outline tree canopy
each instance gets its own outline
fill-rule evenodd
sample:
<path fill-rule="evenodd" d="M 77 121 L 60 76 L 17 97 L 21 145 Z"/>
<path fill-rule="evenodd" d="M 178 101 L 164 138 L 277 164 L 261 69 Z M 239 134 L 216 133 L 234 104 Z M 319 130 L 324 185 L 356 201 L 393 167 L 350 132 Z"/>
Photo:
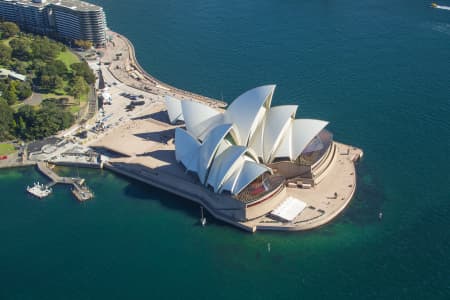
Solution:
<path fill-rule="evenodd" d="M 90 49 L 93 45 L 91 41 L 83 40 L 75 40 L 74 43 L 75 46 L 82 48 L 86 50 Z"/>
<path fill-rule="evenodd" d="M 32 56 L 31 41 L 28 39 L 23 37 L 19 37 L 17 38 L 13 38 L 9 43 L 10 48 L 11 46 L 12 52 L 12 57 L 23 61 L 26 61 L 32 58 Z"/>
<path fill-rule="evenodd" d="M 16 137 L 27 140 L 38 139 L 54 134 L 58 131 L 69 127 L 74 121 L 74 115 L 66 108 L 68 104 L 61 104 L 57 99 L 45 100 L 38 106 L 21 105 L 15 112 L 11 106 L 31 96 L 33 91 L 49 94 L 72 95 L 79 99 L 89 91 L 89 84 L 95 83 L 95 76 L 86 62 L 74 63 L 68 67 L 67 63 L 61 55 L 67 48 L 62 44 L 46 37 L 20 32 L 18 27 L 13 22 L 0 22 L 0 39 L 9 38 L 8 42 L 0 42 L 0 64 L 5 68 L 27 76 L 26 80 L 22 81 L 11 78 L 0 78 L 0 141 Z M 81 43 L 85 46 L 90 46 L 86 43 Z"/>
<path fill-rule="evenodd" d="M 13 111 L 9 106 L 4 99 L 0 98 L 0 141 L 5 140 L 11 139 L 15 125 L 14 117 L 13 115 Z"/>
<path fill-rule="evenodd" d="M 19 27 L 14 23 L 12 22 L 4 22 L 0 23 L 0 30 L 1 38 L 4 39 L 17 35 L 20 31 Z"/>
<path fill-rule="evenodd" d="M 9 62 L 11 58 L 12 50 L 10 47 L 2 43 L 0 43 L 0 64 L 5 64 Z"/>
<path fill-rule="evenodd" d="M 74 122 L 74 116 L 70 113 L 61 108 L 51 101 L 43 101 L 41 109 L 35 110 L 32 106 L 26 105 L 19 108 L 18 112 L 14 114 L 14 120 L 16 124 L 16 134 L 21 138 L 26 140 L 39 139 L 55 134 L 60 130 L 67 128 Z"/>
<path fill-rule="evenodd" d="M 79 76 L 83 77 L 85 81 L 89 84 L 93 84 L 95 81 L 95 76 L 87 63 L 88 62 L 83 61 L 85 62 L 75 63 L 71 64 L 71 68 L 73 72 L 75 77 Z"/>

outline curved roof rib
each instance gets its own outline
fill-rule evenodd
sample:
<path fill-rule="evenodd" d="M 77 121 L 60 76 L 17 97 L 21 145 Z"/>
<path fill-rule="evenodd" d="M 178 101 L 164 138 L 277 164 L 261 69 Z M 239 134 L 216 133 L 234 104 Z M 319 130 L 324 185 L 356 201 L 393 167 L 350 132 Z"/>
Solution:
<path fill-rule="evenodd" d="M 273 154 L 271 158 L 272 162 L 275 158 L 288 158 L 291 160 L 293 159 L 292 150 L 292 129 L 294 121 L 290 122 L 289 128 L 285 131 L 278 147 L 274 153 Z"/>
<path fill-rule="evenodd" d="M 297 105 L 285 105 L 271 108 L 266 119 L 263 140 L 264 161 L 269 163 L 272 159 L 273 153 L 278 147 L 282 139 L 288 130 L 292 121 L 295 117 L 296 111 L 298 107 Z"/>
<path fill-rule="evenodd" d="M 312 119 L 297 119 L 293 121 L 292 132 L 292 159 L 296 159 L 303 151 L 312 139 L 319 134 L 321 130 L 325 128 L 330 122 L 320 120 Z"/>
<path fill-rule="evenodd" d="M 258 125 L 264 118 L 266 111 L 270 107 L 275 85 L 267 85 L 259 87 L 250 90 L 237 97 L 230 105 L 225 113 L 225 118 L 226 122 L 233 123 L 239 133 L 240 141 L 239 140 L 240 145 L 247 146 L 251 136 L 256 129 Z"/>
<path fill-rule="evenodd" d="M 198 166 L 198 160 L 199 156 L 198 153 L 200 146 L 200 144 L 195 137 L 194 137 L 186 131 L 180 128 L 175 128 L 175 154 L 176 160 L 180 162 L 184 165 L 186 169 L 190 171 L 197 172 Z"/>
<path fill-rule="evenodd" d="M 202 140 L 206 135 L 208 131 L 216 125 L 222 123 L 222 114 L 218 111 L 204 104 L 198 102 L 190 101 L 182 101 L 181 103 L 183 116 L 185 121 L 187 131 L 197 138 Z"/>
<path fill-rule="evenodd" d="M 232 128 L 232 124 L 223 124 L 217 126 L 210 131 L 204 140 L 201 146 L 199 151 L 198 170 L 198 175 L 200 180 L 204 185 L 208 171 L 208 170 L 217 151 L 222 141 Z"/>
<path fill-rule="evenodd" d="M 249 161 L 245 161 L 242 169 L 239 174 L 231 192 L 235 195 L 238 194 L 246 187 L 261 175 L 266 172 L 272 173 L 271 169 L 264 165 Z"/>
<path fill-rule="evenodd" d="M 209 175 L 206 183 L 213 187 L 214 191 L 215 192 L 219 191 L 223 183 L 235 172 L 239 169 L 244 160 L 242 158 L 247 149 L 242 146 L 231 146 L 224 151 L 224 152 L 217 156 L 215 158 L 210 169 Z"/>
<path fill-rule="evenodd" d="M 242 168 L 239 168 L 233 172 L 229 177 L 227 180 L 225 180 L 223 184 L 219 190 L 219 192 L 225 191 L 229 191 L 231 194 L 233 190 L 240 173 L 242 170 Z"/>
<path fill-rule="evenodd" d="M 175 124 L 178 121 L 184 121 L 184 117 L 183 116 L 181 102 L 180 100 L 170 96 L 166 96 L 165 99 L 165 104 L 168 112 L 169 120 L 171 124 Z"/>
<path fill-rule="evenodd" d="M 262 159 L 264 155 L 263 146 L 263 142 L 265 119 L 258 125 L 258 126 L 251 138 L 249 142 L 249 143 L 248 147 L 254 151 L 258 157 Z"/>

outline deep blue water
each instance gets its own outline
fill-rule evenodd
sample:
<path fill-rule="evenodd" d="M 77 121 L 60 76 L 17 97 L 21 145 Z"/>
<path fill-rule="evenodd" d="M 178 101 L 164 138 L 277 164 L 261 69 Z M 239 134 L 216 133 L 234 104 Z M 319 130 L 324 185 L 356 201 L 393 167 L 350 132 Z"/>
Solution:
<path fill-rule="evenodd" d="M 269 83 L 278 85 L 273 101 L 275 105 L 293 103 L 300 105 L 297 117 L 310 117 L 328 120 L 336 140 L 363 148 L 366 156 L 358 167 L 359 179 L 356 197 L 344 214 L 326 227 L 306 233 L 258 233 L 251 235 L 209 218 L 206 228 L 198 227 L 199 208 L 182 199 L 107 172 L 80 170 L 96 194 L 95 200 L 79 205 L 65 187 L 58 187 L 50 198 L 38 201 L 25 195 L 24 186 L 41 177 L 32 169 L 0 170 L 0 299 L 136 299 L 194 298 L 319 299 L 450 299 L 450 175 L 450 11 L 431 9 L 426 1 L 385 0 L 339 1 L 277 1 L 271 0 L 249 1 L 179 1 L 107 0 L 95 2 L 105 7 L 110 28 L 129 37 L 134 44 L 140 64 L 156 77 L 175 86 L 230 101 L 249 88 Z M 384 214 L 381 222 L 377 219 L 380 211 Z"/>

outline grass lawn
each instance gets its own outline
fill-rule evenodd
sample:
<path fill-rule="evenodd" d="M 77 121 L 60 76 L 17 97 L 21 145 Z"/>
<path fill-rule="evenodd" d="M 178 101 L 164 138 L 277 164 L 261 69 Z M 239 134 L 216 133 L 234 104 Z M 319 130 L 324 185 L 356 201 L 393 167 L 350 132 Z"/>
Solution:
<path fill-rule="evenodd" d="M 70 103 L 76 103 L 68 108 L 68 109 L 72 114 L 77 114 L 80 110 L 83 107 L 87 105 L 88 95 L 89 94 L 84 94 L 80 96 L 80 99 L 76 99 L 72 96 L 68 95 L 63 96 L 52 93 L 48 93 L 46 94 L 42 94 L 42 98 L 44 99 L 53 98 L 68 98 Z M 20 106 L 16 108 L 18 109 Z"/>
<path fill-rule="evenodd" d="M 12 38 L 8 38 L 6 39 L 2 39 L 1 42 L 6 45 L 9 46 L 9 42 L 10 42 Z"/>
<path fill-rule="evenodd" d="M 7 155 L 15 152 L 15 149 L 13 145 L 9 144 L 0 144 L 0 155 Z"/>
<path fill-rule="evenodd" d="M 80 62 L 80 59 L 74 54 L 71 51 L 67 50 L 65 51 L 60 53 L 57 57 L 57 59 L 61 60 L 66 66 L 69 70 L 70 68 L 70 64 Z"/>
<path fill-rule="evenodd" d="M 19 109 L 19 108 L 25 105 L 23 102 L 20 102 L 15 104 L 11 106 L 10 107 L 15 111 L 13 112 L 17 112 Z"/>
<path fill-rule="evenodd" d="M 88 94 L 84 94 L 80 96 L 80 104 L 82 107 L 85 103 L 86 105 L 86 103 L 88 99 Z"/>
<path fill-rule="evenodd" d="M 80 106 L 71 106 L 69 109 L 70 112 L 75 115 L 76 113 L 77 115 L 80 110 Z"/>
<path fill-rule="evenodd" d="M 62 97 L 62 95 L 58 95 L 54 93 L 44 93 L 46 94 L 42 94 L 42 99 L 45 100 L 43 99 L 54 98 L 58 98 Z"/>

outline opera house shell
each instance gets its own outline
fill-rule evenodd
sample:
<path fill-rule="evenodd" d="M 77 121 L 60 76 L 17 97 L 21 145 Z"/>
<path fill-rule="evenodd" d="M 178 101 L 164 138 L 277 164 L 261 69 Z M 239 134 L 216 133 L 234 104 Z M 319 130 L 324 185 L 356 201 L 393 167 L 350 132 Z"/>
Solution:
<path fill-rule="evenodd" d="M 167 95 L 165 101 L 170 123 L 181 125 L 175 128 L 175 159 L 205 188 L 221 196 L 243 204 L 244 214 L 234 214 L 233 218 L 243 221 L 259 217 L 270 212 L 279 204 L 281 200 L 275 200 L 287 185 L 287 181 L 294 179 L 299 180 L 307 185 L 314 186 L 318 177 L 314 170 L 332 149 L 333 137 L 325 128 L 329 122 L 315 119 L 296 119 L 297 105 L 270 106 L 276 85 L 266 85 L 249 90 L 235 99 L 226 110 L 217 110 L 203 103 L 186 100 L 181 101 Z"/>

